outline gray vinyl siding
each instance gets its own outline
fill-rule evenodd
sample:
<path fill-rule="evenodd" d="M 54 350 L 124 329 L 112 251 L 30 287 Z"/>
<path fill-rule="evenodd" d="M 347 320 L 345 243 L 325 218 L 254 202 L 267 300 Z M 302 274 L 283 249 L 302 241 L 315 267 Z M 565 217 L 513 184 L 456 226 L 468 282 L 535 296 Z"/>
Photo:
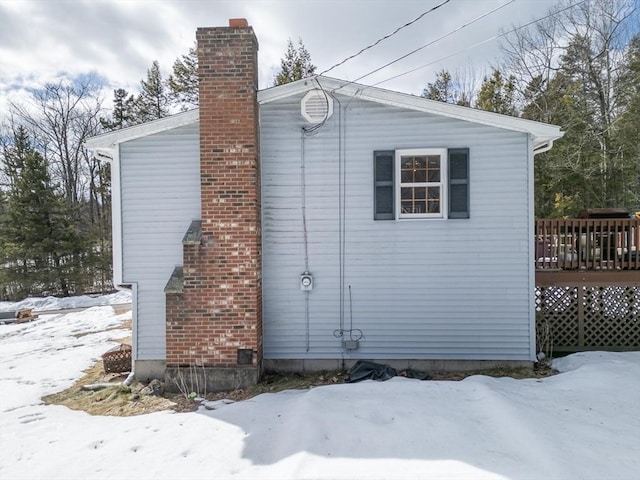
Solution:
<path fill-rule="evenodd" d="M 301 130 L 300 97 L 282 100 L 261 106 L 264 357 L 270 359 L 359 358 L 382 359 L 460 359 L 531 360 L 529 257 L 529 217 L 528 138 L 525 134 L 358 100 L 340 99 L 347 108 L 340 131 L 337 101 L 334 114 L 323 127 L 305 140 L 306 205 L 309 270 L 314 275 L 314 288 L 309 294 L 309 351 L 306 347 L 305 295 L 299 288 L 299 275 L 305 270 L 304 241 L 301 201 Z M 470 148 L 470 219 L 373 220 L 373 151 L 423 147 Z M 364 332 L 358 352 L 345 353 L 334 333 L 340 326 L 339 208 L 338 167 L 341 141 L 346 164 L 344 325 Z"/>
<path fill-rule="evenodd" d="M 165 360 L 165 303 L 164 288 L 175 266 L 182 264 L 182 239 L 191 221 L 200 218 L 199 145 L 199 131 L 197 125 L 190 125 L 120 144 L 120 174 L 122 205 L 123 265 L 123 279 L 125 283 L 138 283 L 137 304 L 137 352 L 139 360 Z"/>

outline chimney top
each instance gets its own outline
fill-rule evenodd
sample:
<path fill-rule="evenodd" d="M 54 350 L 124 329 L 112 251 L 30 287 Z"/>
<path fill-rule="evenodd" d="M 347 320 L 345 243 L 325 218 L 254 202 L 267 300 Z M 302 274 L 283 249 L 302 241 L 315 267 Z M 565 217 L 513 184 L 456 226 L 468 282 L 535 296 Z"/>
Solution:
<path fill-rule="evenodd" d="M 229 19 L 229 27 L 248 27 L 248 23 L 246 19 L 244 18 L 231 18 L 233 19 Z"/>

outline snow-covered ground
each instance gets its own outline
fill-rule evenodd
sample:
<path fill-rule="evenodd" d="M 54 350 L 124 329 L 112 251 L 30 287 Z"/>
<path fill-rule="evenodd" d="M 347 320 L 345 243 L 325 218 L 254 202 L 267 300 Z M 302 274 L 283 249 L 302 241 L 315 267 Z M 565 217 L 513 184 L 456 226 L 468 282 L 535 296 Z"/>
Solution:
<path fill-rule="evenodd" d="M 254 479 L 454 479 L 637 480 L 640 475 L 640 353 L 579 353 L 553 362 L 562 373 L 550 378 L 520 380 L 475 376 L 459 382 L 425 381 L 396 378 L 389 381 L 324 386 L 306 390 L 267 394 L 212 410 L 184 413 L 161 412 L 137 417 L 95 417 L 59 406 L 45 406 L 40 397 L 68 387 L 113 344 L 108 339 L 126 335 L 127 331 L 103 331 L 131 317 L 130 313 L 118 316 L 107 305 L 65 315 L 45 315 L 31 323 L 0 326 L 0 478 L 8 480 L 29 479 L 129 479 L 225 478 Z"/>
<path fill-rule="evenodd" d="M 27 298 L 18 302 L 0 302 L 0 312 L 16 311 L 22 309 L 31 309 L 35 311 L 48 311 L 66 309 L 84 308 L 96 306 L 124 304 L 131 302 L 131 293 L 128 291 L 118 291 L 109 295 L 95 296 L 91 296 L 85 295 L 72 297 L 60 298 L 51 296 L 42 298 Z"/>

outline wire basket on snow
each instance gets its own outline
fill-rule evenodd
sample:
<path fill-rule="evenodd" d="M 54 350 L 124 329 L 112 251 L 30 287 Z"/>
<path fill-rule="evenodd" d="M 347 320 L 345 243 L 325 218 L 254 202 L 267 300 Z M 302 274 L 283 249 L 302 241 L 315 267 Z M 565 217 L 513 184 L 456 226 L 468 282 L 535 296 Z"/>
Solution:
<path fill-rule="evenodd" d="M 132 360 L 131 346 L 126 344 L 122 344 L 109 350 L 102 355 L 104 369 L 105 373 L 122 373 L 131 371 L 131 358 Z"/>

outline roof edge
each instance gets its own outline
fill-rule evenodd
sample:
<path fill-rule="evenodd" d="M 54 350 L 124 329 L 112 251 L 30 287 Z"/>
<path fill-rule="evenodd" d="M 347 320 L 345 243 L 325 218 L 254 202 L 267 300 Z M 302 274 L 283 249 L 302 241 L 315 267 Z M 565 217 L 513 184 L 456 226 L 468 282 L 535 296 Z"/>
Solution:
<path fill-rule="evenodd" d="M 437 101 L 418 96 L 323 76 L 314 76 L 283 85 L 269 88 L 258 92 L 258 100 L 259 104 L 265 104 L 317 88 L 321 88 L 332 94 L 338 94 L 354 97 L 387 105 L 429 113 L 524 133 L 533 135 L 534 145 L 539 146 L 564 136 L 560 126 L 535 121 Z"/>
<path fill-rule="evenodd" d="M 113 148 L 117 144 L 187 125 L 199 122 L 199 108 L 186 111 L 175 114 L 145 123 L 98 135 L 90 138 L 85 142 L 84 146 L 89 149 L 108 148 Z"/>
<path fill-rule="evenodd" d="M 538 147 L 562 137 L 564 133 L 559 126 L 441 102 L 417 96 L 328 77 L 316 76 L 258 91 L 258 103 L 262 105 L 318 88 L 321 88 L 332 94 L 339 94 L 387 105 L 418 111 L 528 134 L 532 136 L 534 147 Z M 199 108 L 187 111 L 142 124 L 102 134 L 88 139 L 85 143 L 85 147 L 91 149 L 112 148 L 121 143 L 197 122 L 199 121 Z"/>

